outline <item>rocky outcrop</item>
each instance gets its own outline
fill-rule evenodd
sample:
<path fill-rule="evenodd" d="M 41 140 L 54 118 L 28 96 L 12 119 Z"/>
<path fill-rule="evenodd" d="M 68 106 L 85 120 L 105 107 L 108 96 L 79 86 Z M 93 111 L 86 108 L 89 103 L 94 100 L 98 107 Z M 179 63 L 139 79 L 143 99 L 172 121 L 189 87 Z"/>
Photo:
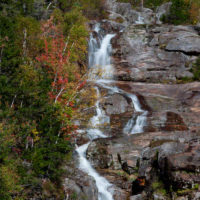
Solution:
<path fill-rule="evenodd" d="M 200 83 L 196 82 L 182 85 L 150 84 L 144 83 L 122 82 L 113 82 L 112 84 L 130 93 L 139 93 L 145 100 L 141 100 L 142 106 L 149 111 L 147 127 L 144 129 L 148 132 L 132 135 L 124 135 L 120 127 L 124 127 L 123 120 L 127 122 L 125 115 L 111 115 L 111 119 L 115 117 L 115 123 L 111 123 L 111 128 L 115 134 L 116 138 L 102 139 L 95 139 L 89 146 L 87 152 L 87 156 L 95 168 L 105 175 L 109 181 L 129 193 L 131 192 L 131 183 L 128 177 L 137 176 L 146 178 L 147 185 L 144 189 L 148 194 L 150 190 L 156 198 L 160 198 L 167 199 L 168 197 L 159 193 L 161 189 L 168 191 L 167 185 L 171 185 L 175 191 L 172 195 L 178 195 L 176 198 L 180 196 L 179 190 L 187 190 L 189 196 L 194 197 L 194 195 L 198 195 L 196 187 L 198 186 L 200 177 L 199 172 L 199 144 L 200 137 L 199 133 L 200 129 L 199 123 L 200 89 Z M 160 184 L 162 181 L 162 188 L 152 190 L 150 184 Z M 157 177 L 156 179 L 151 177 Z"/>
<path fill-rule="evenodd" d="M 112 39 L 113 51 L 113 65 L 115 69 L 114 75 L 115 81 L 104 82 L 107 88 L 97 83 L 99 89 L 101 94 L 100 107 L 110 120 L 110 124 L 101 125 L 100 130 L 110 138 L 95 139 L 91 142 L 87 150 L 87 158 L 96 170 L 113 184 L 113 196 L 115 200 L 135 199 L 160 199 L 167 200 L 172 199 L 176 200 L 184 199 L 191 200 L 200 198 L 200 153 L 200 122 L 199 118 L 200 114 L 200 82 L 195 82 L 184 84 L 177 84 L 178 80 L 184 78 L 192 78 L 191 68 L 193 63 L 200 53 L 200 30 L 198 26 L 184 26 L 162 25 L 160 20 L 163 14 L 168 14 L 170 9 L 171 3 L 167 3 L 157 8 L 156 13 L 149 9 L 138 10 L 133 10 L 131 5 L 127 3 L 120 3 L 113 0 L 107 2 L 110 9 L 109 14 L 110 19 L 102 22 L 101 26 L 105 31 L 105 33 L 114 33 L 117 35 Z M 88 188 L 88 185 L 94 185 L 93 179 L 89 177 L 80 178 L 86 174 L 80 173 L 80 175 L 71 176 L 66 179 L 67 191 L 70 188 L 80 196 L 84 194 L 94 199 L 96 198 L 96 187 Z M 135 111 L 132 101 L 127 97 L 127 93 L 136 95 L 140 101 L 141 109 L 146 111 L 146 122 L 143 128 L 144 132 L 132 135 L 128 133 L 126 135 L 123 130 L 127 123 L 131 119 L 136 120 L 141 113 Z M 82 109 L 79 127 L 83 130 L 78 133 L 77 140 L 78 145 L 86 143 L 88 139 L 85 135 L 88 130 L 92 126 L 89 122 L 89 116 L 96 115 L 94 107 Z M 119 90 L 114 91 L 108 88 L 111 86 L 117 86 Z M 141 24 L 138 24 L 139 19 Z"/>
<path fill-rule="evenodd" d="M 102 106 L 105 110 L 107 115 L 119 114 L 123 114 L 127 112 L 133 112 L 133 106 L 130 99 L 128 99 L 120 94 L 116 93 L 103 99 L 103 101 L 101 103 Z"/>
<path fill-rule="evenodd" d="M 141 82 L 159 82 L 163 83 L 170 82 L 174 83 L 179 79 L 186 77 L 190 78 L 193 76 L 190 71 L 192 64 L 195 60 L 198 53 L 199 55 L 199 47 L 200 37 L 197 32 L 193 27 L 187 26 L 168 26 L 164 25 L 155 27 L 147 27 L 139 25 L 130 25 L 121 33 L 113 39 L 113 46 L 114 48 L 113 52 L 114 64 L 116 67 L 115 78 L 119 80 Z"/>
<path fill-rule="evenodd" d="M 199 110 L 200 102 L 200 83 L 196 82 L 185 84 L 179 84 L 175 85 L 167 84 L 158 84 L 142 83 L 138 83 L 119 81 L 115 81 L 111 84 L 116 85 L 123 90 L 130 93 L 140 94 L 139 98 L 142 105 L 143 109 L 148 110 L 149 113 L 147 117 L 147 127 L 144 129 L 147 131 L 183 131 L 187 130 L 194 131 L 200 131 L 199 120 L 200 108 Z M 111 128 L 118 127 L 114 130 L 120 134 L 120 127 L 124 127 L 124 124 L 132 117 L 131 113 L 127 112 L 122 115 L 111 115 Z"/>
<path fill-rule="evenodd" d="M 199 48 L 200 42 L 200 38 L 195 29 L 195 28 L 188 26 L 174 26 L 176 27 L 172 27 L 169 31 L 164 33 L 160 35 L 158 35 L 158 39 L 160 43 L 160 45 L 164 45 L 166 46 L 165 49 L 169 51 L 176 51 L 183 52 L 187 54 L 200 54 L 200 46 Z"/>
<path fill-rule="evenodd" d="M 180 37 L 180 35 L 175 38 L 171 40 L 170 41 L 167 45 L 165 49 L 169 51 L 178 51 L 183 52 L 189 54 L 200 54 L 200 37 L 196 35 L 191 36 L 186 34 L 185 36 L 184 34 L 182 35 Z"/>
<path fill-rule="evenodd" d="M 64 187 L 66 195 L 67 196 L 73 198 L 73 197 L 77 199 L 77 200 L 88 199 L 94 200 L 98 200 L 98 192 L 96 187 L 95 184 L 94 180 L 90 179 L 92 178 L 84 174 L 81 174 L 81 175 L 78 180 L 77 174 L 76 177 L 77 180 L 73 180 L 68 178 L 65 179 Z M 80 171 L 77 173 L 81 173 Z M 84 176 L 84 181 L 83 179 Z"/>
<path fill-rule="evenodd" d="M 65 172 L 66 177 L 64 179 L 63 185 L 65 193 L 66 198 L 71 199 L 83 200 L 84 199 L 98 200 L 98 191 L 94 179 L 75 167 L 75 162 L 73 163 L 68 163 L 65 168 L 66 174 Z"/>
<path fill-rule="evenodd" d="M 193 199 L 194 195 L 198 194 L 200 180 L 199 169 L 199 145 L 195 142 L 200 140 L 199 134 L 194 134 L 186 132 L 179 134 L 179 141 L 173 140 L 171 137 L 169 141 L 165 140 L 155 140 L 150 144 L 151 148 L 147 148 L 143 151 L 141 160 L 140 161 L 141 164 L 139 170 L 139 175 L 145 175 L 148 181 L 152 181 L 152 176 L 158 175 L 165 185 L 164 187 L 166 190 L 170 190 L 170 186 L 174 192 L 171 193 L 174 197 L 178 199 L 177 196 L 182 196 L 180 195 L 188 194 L 189 199 Z"/>
<path fill-rule="evenodd" d="M 130 189 L 131 183 L 128 178 L 118 181 L 123 174 L 119 170 L 122 170 L 131 177 L 135 174 L 140 177 L 145 177 L 147 184 L 145 190 L 149 191 L 148 187 L 151 187 L 151 184 L 157 184 L 158 180 L 154 178 L 159 176 L 159 182 L 164 182 L 163 190 L 170 191 L 169 186 L 172 186 L 174 193 L 172 194 L 180 196 L 180 190 L 185 190 L 189 196 L 197 195 L 200 181 L 199 169 L 200 161 L 199 153 L 200 147 L 199 145 L 200 137 L 199 133 L 183 132 L 174 132 L 170 133 L 164 132 L 154 132 L 148 133 L 133 135 L 126 138 L 122 137 L 117 139 L 110 139 L 109 141 L 105 139 L 99 139 L 93 142 L 88 150 L 88 157 L 92 160 L 94 165 L 97 169 L 101 168 L 105 170 L 109 167 L 111 169 L 118 170 L 118 174 L 117 172 L 114 177 L 110 177 L 109 173 L 105 171 L 106 175 L 110 182 L 116 184 L 119 182 L 119 187 L 127 192 L 131 193 Z M 98 162 L 102 160 L 106 161 L 105 156 L 109 158 L 109 165 L 103 165 Z M 156 188 L 154 188 L 155 192 L 155 196 L 159 196 L 159 193 L 156 195 Z M 105 151 L 101 151 L 102 147 Z M 127 186 L 124 188 L 125 182 Z M 166 194 L 164 198 L 167 199 Z M 93 152 L 96 152 L 95 156 Z"/>
<path fill-rule="evenodd" d="M 120 17 L 125 25 L 134 24 L 152 24 L 156 23 L 156 16 L 152 10 L 148 8 L 138 8 L 134 10 L 132 7 L 133 6 L 129 3 L 123 3 L 117 2 L 114 0 L 108 0 L 107 2 L 107 6 L 109 9 L 110 15 L 110 19 L 115 20 L 116 20 Z"/>

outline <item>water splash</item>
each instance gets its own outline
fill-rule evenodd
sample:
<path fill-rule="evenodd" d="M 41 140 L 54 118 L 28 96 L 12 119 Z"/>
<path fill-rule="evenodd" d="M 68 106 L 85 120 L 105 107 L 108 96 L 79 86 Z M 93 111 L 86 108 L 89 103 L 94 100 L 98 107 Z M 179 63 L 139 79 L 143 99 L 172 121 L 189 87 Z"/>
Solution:
<path fill-rule="evenodd" d="M 110 119 L 107 115 L 106 117 L 105 111 L 101 109 L 99 103 L 100 105 L 100 97 L 101 99 L 99 89 L 98 87 L 95 87 L 97 94 L 97 99 L 98 99 L 96 103 L 96 111 L 97 115 L 92 117 L 90 120 L 90 123 L 92 127 L 98 127 L 102 125 L 104 125 L 110 123 Z"/>
<path fill-rule="evenodd" d="M 131 98 L 133 104 L 136 112 L 141 114 L 139 114 L 137 117 L 134 113 L 133 116 L 128 122 L 124 128 L 123 131 L 125 134 L 131 134 L 142 133 L 146 124 L 147 116 L 148 112 L 143 110 L 141 107 L 140 103 L 136 95 L 132 94 L 130 94 L 126 95 L 130 98 Z"/>

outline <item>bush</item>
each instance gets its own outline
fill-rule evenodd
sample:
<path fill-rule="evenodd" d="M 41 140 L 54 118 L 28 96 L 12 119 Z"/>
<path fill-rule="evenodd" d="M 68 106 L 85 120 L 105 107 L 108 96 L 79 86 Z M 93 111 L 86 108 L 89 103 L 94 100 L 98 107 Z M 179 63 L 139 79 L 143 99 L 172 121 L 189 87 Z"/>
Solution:
<path fill-rule="evenodd" d="M 156 9 L 157 6 L 159 6 L 164 3 L 170 0 L 142 0 L 144 1 L 143 4 L 144 2 L 144 7 L 147 7 L 152 9 Z M 118 2 L 129 3 L 134 7 L 138 7 L 141 6 L 141 0 L 118 0 Z"/>
<path fill-rule="evenodd" d="M 171 23 L 176 25 L 181 24 L 185 24 L 190 23 L 195 24 L 199 22 L 200 18 L 200 4 L 199 0 L 190 0 L 192 1 L 184 0 L 172 0 L 172 5 L 170 10 L 170 14 L 166 16 L 163 16 L 162 21 L 167 23 Z"/>
<path fill-rule="evenodd" d="M 190 13 L 189 15 L 190 8 L 190 4 L 184 0 L 172 0 L 172 5 L 170 9 L 170 14 L 164 18 L 163 17 L 164 22 L 166 22 L 178 25 L 178 24 L 187 23 L 190 21 Z"/>
<path fill-rule="evenodd" d="M 105 10 L 106 10 L 104 6 L 105 4 L 105 0 L 80 0 L 84 15 L 90 19 L 96 19 L 101 18 L 99 19 L 106 18 L 106 14 Z"/>
<path fill-rule="evenodd" d="M 168 2 L 170 0 L 144 0 L 144 6 L 152 9 L 157 9 L 155 8 L 163 4 L 164 3 Z"/>
<path fill-rule="evenodd" d="M 193 66 L 192 71 L 193 75 L 194 73 L 194 78 L 192 78 L 196 81 L 200 81 L 200 57 L 199 57 Z"/>
<path fill-rule="evenodd" d="M 191 2 L 190 11 L 190 19 L 193 24 L 198 24 L 196 23 L 200 22 L 200 1 L 198 0 L 194 0 Z"/>

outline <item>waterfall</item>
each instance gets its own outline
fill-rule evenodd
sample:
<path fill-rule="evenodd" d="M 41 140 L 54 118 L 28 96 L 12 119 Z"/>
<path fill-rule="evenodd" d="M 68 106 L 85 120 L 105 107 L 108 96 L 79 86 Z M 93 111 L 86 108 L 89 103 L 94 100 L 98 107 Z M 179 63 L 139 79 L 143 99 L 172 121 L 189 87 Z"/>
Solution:
<path fill-rule="evenodd" d="M 96 86 L 95 88 L 97 92 L 97 96 L 96 111 L 97 115 L 92 117 L 90 120 L 90 121 L 92 124 L 93 128 L 87 130 L 87 134 L 91 141 L 90 142 L 79 147 L 76 150 L 79 156 L 79 168 L 83 171 L 89 175 L 93 177 L 96 182 L 96 184 L 98 191 L 98 200 L 113 200 L 113 198 L 111 192 L 108 190 L 110 189 L 112 185 L 103 177 L 100 176 L 91 165 L 89 161 L 87 160 L 86 156 L 86 152 L 88 147 L 92 141 L 93 140 L 99 138 L 106 138 L 107 136 L 100 130 L 97 128 L 101 125 L 103 126 L 104 123 L 110 121 L 109 117 L 105 115 L 104 111 L 102 110 L 101 109 L 99 105 L 100 95 L 99 89 Z"/>
<path fill-rule="evenodd" d="M 98 128 L 101 126 L 105 125 L 105 123 L 110 123 L 110 119 L 100 107 L 100 103 L 101 95 L 98 87 L 95 87 L 97 95 L 97 100 L 95 105 L 97 114 L 90 119 L 90 126 L 91 128 L 87 130 L 87 134 L 91 141 L 90 142 L 79 147 L 76 150 L 79 156 L 79 168 L 86 173 L 94 178 L 98 191 L 98 200 L 113 200 L 112 194 L 110 190 L 112 185 L 103 177 L 99 175 L 89 162 L 86 157 L 86 152 L 92 140 L 99 138 L 104 138 L 108 137 Z M 112 48 L 110 42 L 114 35 L 115 34 L 108 34 L 104 36 L 100 33 L 100 24 L 97 24 L 94 29 L 95 34 L 97 34 L 96 39 L 91 32 L 89 46 L 89 66 L 90 70 L 89 79 L 94 80 L 101 78 L 107 78 L 112 77 L 113 69 L 110 60 L 110 55 Z"/>
<path fill-rule="evenodd" d="M 140 115 L 136 116 L 135 117 L 135 113 L 133 116 L 128 122 L 124 128 L 123 131 L 124 133 L 129 134 L 142 133 L 145 125 L 146 125 L 147 111 L 142 110 L 138 99 L 136 95 L 130 94 L 126 95 L 131 98 L 133 104 L 136 112 L 141 113 Z"/>
<path fill-rule="evenodd" d="M 93 88 L 96 90 L 97 100 L 95 105 L 96 109 L 96 114 L 90 119 L 87 131 L 87 135 L 90 140 L 90 142 L 79 147 L 78 146 L 76 150 L 79 156 L 79 168 L 83 171 L 95 179 L 98 192 L 98 200 L 113 200 L 112 189 L 112 184 L 108 182 L 105 178 L 99 175 L 87 159 L 86 154 L 88 147 L 93 140 L 99 138 L 108 138 L 100 129 L 100 127 L 104 127 L 106 124 L 110 124 L 110 117 L 106 115 L 104 110 L 100 106 L 101 94 L 99 88 L 100 87 L 104 88 L 108 90 L 112 93 L 120 93 L 127 96 L 131 99 L 134 106 L 136 112 L 140 114 L 136 117 L 137 119 L 135 121 L 135 115 L 130 119 L 124 128 L 124 133 L 130 134 L 143 132 L 143 128 L 146 122 L 146 118 L 147 112 L 142 110 L 138 99 L 136 95 L 128 93 L 125 91 L 109 84 L 113 81 L 107 79 L 111 79 L 114 71 L 111 62 L 110 55 L 112 51 L 111 40 L 116 34 L 108 34 L 104 35 L 100 27 L 100 24 L 96 24 L 90 36 L 89 47 L 89 80 L 95 82 L 97 86 Z"/>
<path fill-rule="evenodd" d="M 112 78 L 112 75 L 114 71 L 113 67 L 111 64 L 110 55 L 112 51 L 112 47 L 110 43 L 112 38 L 116 35 L 114 34 L 107 34 L 104 36 L 100 28 L 100 26 L 101 25 L 97 24 L 94 29 L 94 32 L 90 34 L 89 51 L 89 66 L 90 70 L 89 79 L 91 80 L 95 80 L 99 78 L 110 79 Z"/>
<path fill-rule="evenodd" d="M 98 200 L 113 200 L 112 194 L 108 191 L 109 187 L 111 187 L 111 185 L 105 178 L 100 176 L 92 167 L 90 163 L 86 158 L 86 151 L 90 143 L 87 143 L 78 148 L 77 151 L 79 155 L 80 165 L 80 169 L 87 173 L 87 174 L 91 176 L 95 179 L 98 190 Z"/>
<path fill-rule="evenodd" d="M 144 130 L 144 126 L 146 125 L 147 117 L 148 112 L 142 109 L 139 101 L 136 95 L 128 93 L 123 90 L 116 87 L 106 85 L 111 82 L 110 81 L 104 80 L 97 80 L 98 84 L 114 93 L 124 94 L 125 95 L 131 99 L 136 112 L 139 115 L 137 115 L 134 113 L 132 117 L 128 122 L 124 128 L 123 131 L 123 133 L 127 134 L 131 134 L 142 133 Z"/>

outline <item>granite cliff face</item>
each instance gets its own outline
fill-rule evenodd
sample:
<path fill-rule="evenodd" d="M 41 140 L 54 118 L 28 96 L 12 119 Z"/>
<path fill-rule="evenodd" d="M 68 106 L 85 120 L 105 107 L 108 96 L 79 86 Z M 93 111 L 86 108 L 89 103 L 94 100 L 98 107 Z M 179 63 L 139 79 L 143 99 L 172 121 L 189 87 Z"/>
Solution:
<path fill-rule="evenodd" d="M 169 12 L 170 3 L 165 4 L 153 11 L 145 8 L 139 11 L 133 10 L 129 3 L 119 3 L 113 0 L 107 0 L 107 7 L 110 13 L 109 20 L 102 21 L 100 27 L 106 33 L 116 34 L 112 41 L 112 61 L 114 68 L 113 80 L 101 83 L 95 83 L 99 88 L 101 95 L 99 106 L 110 119 L 110 124 L 101 125 L 100 129 L 108 137 L 94 139 L 89 145 L 86 153 L 86 157 L 94 168 L 112 184 L 113 200 L 126 200 L 147 199 L 164 200 L 171 199 L 184 200 L 188 199 L 195 200 L 200 199 L 200 93 L 200 82 L 194 82 L 183 84 L 177 84 L 181 78 L 192 78 L 193 74 L 190 71 L 192 64 L 200 53 L 200 37 L 197 26 L 178 26 L 161 24 L 160 17 L 165 12 Z M 85 174 L 84 179 L 80 176 L 75 178 L 67 179 L 68 190 L 75 191 L 81 199 L 80 194 L 89 199 L 98 199 L 96 185 L 91 183 L 92 179 Z M 82 130 L 88 129 L 88 116 L 96 113 L 95 108 L 82 109 L 82 116 L 79 121 Z M 124 128 L 131 121 L 136 124 L 143 123 L 142 132 L 131 135 L 131 130 L 127 133 Z M 84 131 L 80 131 L 77 140 L 79 145 L 89 141 Z M 141 106 L 140 110 L 136 109 L 131 95 L 137 97 Z M 93 85 L 91 82 L 86 90 L 92 90 Z M 121 24 L 117 22 L 120 17 Z M 97 22 L 91 22 L 91 26 Z"/>

